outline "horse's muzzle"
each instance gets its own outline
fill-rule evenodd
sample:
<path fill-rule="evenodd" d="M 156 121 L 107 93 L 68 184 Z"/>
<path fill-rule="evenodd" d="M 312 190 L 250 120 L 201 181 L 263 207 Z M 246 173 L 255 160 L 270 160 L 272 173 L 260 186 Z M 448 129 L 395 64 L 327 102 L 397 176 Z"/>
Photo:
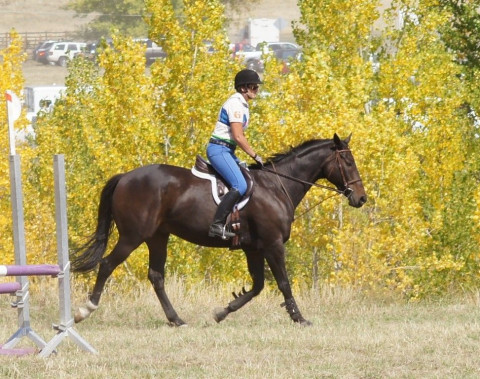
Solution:
<path fill-rule="evenodd" d="M 367 198 L 366 194 L 364 194 L 360 196 L 356 196 L 355 191 L 352 190 L 350 194 L 348 196 L 346 195 L 349 201 L 349 205 L 353 207 L 359 208 L 361 207 L 367 202 Z"/>

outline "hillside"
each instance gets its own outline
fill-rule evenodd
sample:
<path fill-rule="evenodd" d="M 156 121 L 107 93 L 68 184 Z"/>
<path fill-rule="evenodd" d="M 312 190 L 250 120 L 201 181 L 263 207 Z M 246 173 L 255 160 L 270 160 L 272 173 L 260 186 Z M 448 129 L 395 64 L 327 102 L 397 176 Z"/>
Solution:
<path fill-rule="evenodd" d="M 0 34 L 7 33 L 13 28 L 20 33 L 69 32 L 79 31 L 92 18 L 82 18 L 76 17 L 74 12 L 63 10 L 63 6 L 68 3 L 68 0 L 58 0 L 54 2 L 49 2 L 45 0 L 0 0 Z M 236 42 L 242 39 L 243 30 L 249 18 L 282 18 L 285 22 L 286 28 L 281 31 L 280 39 L 286 41 L 293 41 L 293 36 L 291 32 L 291 21 L 298 18 L 300 14 L 295 0 L 259 0 L 256 5 L 238 12 L 227 11 L 227 16 L 230 20 L 228 33 L 232 42 Z M 43 85 L 54 84 L 63 85 L 67 70 L 63 67 L 44 65 L 29 59 L 24 65 L 24 74 L 27 85 Z"/>
<path fill-rule="evenodd" d="M 9 32 L 13 27 L 18 33 L 59 32 L 70 32 L 79 30 L 92 18 L 82 18 L 76 17 L 73 11 L 62 10 L 62 8 L 69 0 L 58 0 L 54 2 L 50 2 L 45 0 L 0 0 L 0 33 L 4 33 Z"/>
<path fill-rule="evenodd" d="M 69 0 L 58 0 L 54 2 L 43 0 L 0 0 L 0 33 L 9 32 L 13 27 L 19 33 L 58 32 L 64 32 L 79 31 L 92 17 L 76 17 L 74 12 L 61 9 Z M 235 13 L 227 9 L 227 16 L 230 21 L 229 36 L 233 43 L 241 40 L 244 26 L 249 18 L 266 18 L 283 19 L 286 26 L 281 33 L 281 39 L 290 41 L 294 38 L 291 33 L 291 21 L 298 18 L 300 14 L 295 0 L 259 0 L 256 5 Z"/>

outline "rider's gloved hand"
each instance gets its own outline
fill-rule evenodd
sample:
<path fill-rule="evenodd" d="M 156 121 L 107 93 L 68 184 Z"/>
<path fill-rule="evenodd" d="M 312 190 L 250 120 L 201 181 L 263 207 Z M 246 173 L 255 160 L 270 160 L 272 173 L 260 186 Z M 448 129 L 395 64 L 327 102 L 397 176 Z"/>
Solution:
<path fill-rule="evenodd" d="M 259 164 L 262 166 L 263 166 L 263 161 L 261 157 L 257 154 L 256 154 L 253 159 Z"/>

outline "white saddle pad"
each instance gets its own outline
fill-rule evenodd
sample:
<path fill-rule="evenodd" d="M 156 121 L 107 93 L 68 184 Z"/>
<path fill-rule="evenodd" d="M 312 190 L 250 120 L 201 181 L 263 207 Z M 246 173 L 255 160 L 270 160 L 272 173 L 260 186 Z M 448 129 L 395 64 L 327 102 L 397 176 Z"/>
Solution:
<path fill-rule="evenodd" d="M 191 170 L 192 174 L 197 177 L 204 179 L 210 180 L 211 184 L 212 192 L 211 190 L 212 194 L 214 200 L 217 205 L 220 203 L 220 199 L 217 190 L 217 180 L 215 176 L 211 174 L 200 172 L 193 167 Z M 243 208 L 248 202 L 250 198 L 251 197 L 247 197 L 237 204 L 237 206 L 239 210 Z M 228 187 L 226 190 L 227 190 L 228 193 Z"/>

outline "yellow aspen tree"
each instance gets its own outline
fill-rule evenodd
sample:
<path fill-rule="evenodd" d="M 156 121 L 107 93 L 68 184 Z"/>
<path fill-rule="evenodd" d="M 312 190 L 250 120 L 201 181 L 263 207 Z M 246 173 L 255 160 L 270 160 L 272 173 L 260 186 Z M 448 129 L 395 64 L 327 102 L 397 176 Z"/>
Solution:
<path fill-rule="evenodd" d="M 40 118 L 36 128 L 36 141 L 38 153 L 35 180 L 40 183 L 46 178 L 49 157 L 54 151 L 65 152 L 67 167 L 67 185 L 69 189 L 69 228 L 73 245 L 79 245 L 95 226 L 100 191 L 111 175 L 151 163 L 169 163 L 189 168 L 193 165 L 196 154 L 203 154 L 223 99 L 233 90 L 233 77 L 240 68 L 230 57 L 224 27 L 223 7 L 216 1 L 197 1 L 185 2 L 186 7 L 181 18 L 176 17 L 170 2 L 147 2 L 149 16 L 147 21 L 151 30 L 150 36 L 168 52 L 166 59 L 155 62 L 146 72 L 143 46 L 114 32 L 113 47 L 105 45 L 98 59 L 98 67 L 87 61 L 76 58 L 69 67 L 66 95 L 56 104 L 53 112 Z M 198 248 L 172 237 L 169 247 L 169 267 L 181 274 L 194 278 L 229 276 L 233 281 L 245 276 L 246 266 L 241 252 L 232 253 L 226 259 L 218 260 L 208 249 Z M 144 278 L 148 261 L 142 246 L 115 275 L 132 275 Z"/>
<path fill-rule="evenodd" d="M 302 13 L 296 39 L 303 45 L 303 58 L 286 78 L 272 74 L 278 68 L 267 69 L 265 76 L 272 80 L 266 85 L 270 94 L 259 106 L 263 111 L 260 116 L 269 120 L 268 129 L 277 128 L 280 139 L 267 142 L 272 145 L 320 135 L 329 138 L 332 130 L 340 133 L 347 128 L 354 129 L 352 145 L 370 200 L 361 210 L 350 210 L 340 201 L 327 207 L 322 203 L 305 225 L 314 225 L 321 237 L 312 235 L 302 223 L 296 225 L 294 231 L 303 237 L 303 244 L 295 244 L 291 260 L 296 270 L 303 273 L 302 278 L 310 277 L 305 260 L 311 258 L 303 252 L 313 249 L 318 259 L 318 250 L 329 258 L 321 260 L 328 282 L 373 289 L 397 290 L 409 296 L 418 296 L 449 285 L 463 266 L 464 258 L 451 251 L 458 239 L 445 225 L 455 225 L 458 232 L 461 223 L 448 217 L 459 204 L 453 200 L 460 184 L 454 180 L 465 166 L 467 150 L 462 150 L 462 143 L 468 123 L 460 108 L 464 98 L 458 67 L 440 39 L 437 28 L 448 21 L 448 15 L 434 6 L 436 2 L 417 3 L 395 2 L 392 7 L 395 17 L 404 14 L 404 23 L 399 30 L 392 22 L 391 33 L 385 32 L 379 42 L 371 38 L 370 29 L 376 17 L 377 2 L 326 2 L 304 1 L 299 3 Z M 384 50 L 378 72 L 363 57 L 370 52 L 380 52 Z M 469 207 L 463 207 L 463 212 L 456 212 L 461 219 Z M 311 203 L 309 194 L 304 204 Z"/>
<path fill-rule="evenodd" d="M 12 213 L 10 201 L 10 191 L 9 156 L 10 154 L 5 91 L 10 90 L 20 97 L 23 89 L 24 80 L 21 68 L 26 56 L 22 52 L 22 45 L 20 36 L 13 30 L 9 33 L 10 42 L 8 47 L 0 51 L 0 123 L 1 127 L 0 140 L 0 150 L 1 154 L 0 165 L 1 174 L 0 179 L 0 247 L 2 253 L 2 261 L 5 263 L 13 263 L 14 256 L 13 241 L 13 227 Z M 22 118 L 16 121 L 15 126 L 22 126 Z M 25 125 L 25 119 L 23 119 L 23 125 Z"/>
<path fill-rule="evenodd" d="M 108 179 L 115 174 L 129 170 L 145 164 L 157 162 L 159 157 L 156 140 L 158 133 L 152 118 L 153 110 L 153 88 L 149 77 L 145 72 L 144 46 L 128 38 L 115 35 L 113 39 L 113 47 L 105 45 L 103 53 L 99 57 L 98 68 L 91 62 L 76 58 L 69 66 L 69 75 L 66 80 L 67 90 L 65 96 L 56 103 L 52 113 L 43 115 L 36 123 L 36 149 L 38 156 L 35 160 L 34 179 L 42 190 L 48 186 L 46 181 L 53 154 L 58 153 L 65 154 L 69 213 L 69 228 L 73 247 L 78 246 L 95 227 L 100 192 Z M 127 269 L 134 273 L 137 265 L 134 261 Z M 44 193 L 45 201 L 49 201 L 48 195 Z M 140 252 L 140 258 L 144 258 Z"/>
<path fill-rule="evenodd" d="M 171 164 L 189 168 L 193 166 L 197 153 L 206 157 L 206 146 L 216 121 L 220 107 L 230 94 L 234 92 L 233 81 L 235 75 L 241 68 L 237 62 L 231 59 L 225 28 L 224 6 L 217 0 L 198 1 L 192 0 L 185 0 L 183 10 L 180 15 L 174 11 L 171 0 L 146 1 L 147 10 L 150 15 L 147 19 L 150 29 L 150 37 L 162 46 L 167 54 L 164 61 L 153 64 L 151 68 L 152 80 L 155 86 L 156 120 L 161 136 L 157 141 L 166 161 Z M 221 251 L 197 247 L 172 237 L 169 246 L 169 266 L 192 277 L 210 279 L 219 278 L 232 281 L 239 280 L 245 276 L 246 270 L 245 260 L 241 251 L 234 251 L 224 255 Z M 252 123 L 252 129 L 258 127 Z"/>
<path fill-rule="evenodd" d="M 471 76 L 465 79 L 460 68 L 442 42 L 438 27 L 448 24 L 449 14 L 433 0 L 423 2 L 395 1 L 392 5 L 392 21 L 402 15 L 403 24 L 392 22 L 380 37 L 372 37 L 373 24 L 378 18 L 378 1 L 327 1 L 300 0 L 301 19 L 295 25 L 295 36 L 302 49 L 302 58 L 292 63 L 287 74 L 273 57 L 265 55 L 262 92 L 252 105 L 251 126 L 246 132 L 261 156 L 282 152 L 308 139 L 353 135 L 350 145 L 367 192 L 368 202 L 361 210 L 348 207 L 345 199 L 320 189 L 312 189 L 297 209 L 287 256 L 289 273 L 294 286 L 329 285 L 353 286 L 363 290 L 393 291 L 415 298 L 475 284 L 479 274 L 478 231 L 479 220 L 477 184 L 479 153 L 474 115 L 465 110 L 464 103 L 478 104 L 478 99 L 464 89 L 476 87 Z M 233 76 L 242 67 L 231 58 L 224 28 L 224 9 L 219 1 L 184 0 L 184 9 L 175 11 L 169 0 L 148 1 L 146 18 L 151 38 L 165 49 L 168 57 L 154 63 L 146 72 L 143 46 L 114 32 L 113 47 L 105 45 L 97 66 L 82 60 L 74 60 L 69 67 L 66 95 L 55 106 L 54 111 L 39 118 L 30 155 L 29 190 L 38 192 L 43 203 L 31 203 L 32 215 L 36 207 L 44 213 L 53 202 L 51 187 L 52 155 L 57 152 L 66 154 L 70 234 L 74 246 L 94 229 L 100 190 L 110 176 L 149 163 L 167 163 L 190 168 L 197 154 L 205 155 L 205 147 L 222 103 L 233 90 Z M 169 246 L 168 269 L 193 281 L 204 280 L 242 281 L 247 275 L 242 251 L 221 252 L 189 244 L 173 237 Z M 130 258 L 119 275 L 145 278 L 147 259 L 143 248 Z M 372 54 L 379 55 L 379 65 L 371 65 Z M 42 224 L 50 225 L 46 215 Z M 47 234 L 48 227 L 37 229 Z"/>
<path fill-rule="evenodd" d="M 468 228 L 468 223 L 450 230 L 453 225 L 449 218 L 453 211 L 463 219 L 470 206 L 465 202 L 461 205 L 462 211 L 458 212 L 458 203 L 455 197 L 459 195 L 458 179 L 467 168 L 467 152 L 464 141 L 469 124 L 468 117 L 462 109 L 465 99 L 460 73 L 460 68 L 454 61 L 452 54 L 448 52 L 440 38 L 438 30 L 449 21 L 450 15 L 441 8 L 436 1 L 418 2 L 394 2 L 395 9 L 402 11 L 404 18 L 404 25 L 402 29 L 394 31 L 390 36 L 397 50 L 386 64 L 380 85 L 382 97 L 391 98 L 395 103 L 394 109 L 398 116 L 399 130 L 406 138 L 410 139 L 410 148 L 418 158 L 418 167 L 415 191 L 417 200 L 421 206 L 421 211 L 416 218 L 426 224 L 420 229 L 423 234 L 419 248 L 409 252 L 403 259 L 407 266 L 412 266 L 416 269 L 405 272 L 415 284 L 411 292 L 412 296 L 420 296 L 426 293 L 441 292 L 455 284 L 457 273 L 463 269 L 466 251 L 462 251 L 454 236 L 462 229 Z"/>
<path fill-rule="evenodd" d="M 31 136 L 27 133 L 26 138 L 16 138 L 15 154 L 19 155 L 22 185 L 25 244 L 28 263 L 49 263 L 48 252 L 56 247 L 53 202 L 53 192 L 51 207 L 43 207 L 37 186 L 33 185 L 30 181 L 31 162 L 36 156 L 35 148 L 29 142 Z M 3 263 L 14 263 L 13 234 L 12 226 L 13 222 L 10 203 L 11 193 L 10 188 L 9 157 L 10 153 L 8 137 L 6 107 L 0 106 L 0 121 L 3 126 L 0 138 L 3 155 L 0 165 L 3 174 L 0 186 L 1 212 L 0 224 L 1 236 L 0 243 L 4 252 Z M 21 100 L 23 96 L 24 79 L 21 66 L 26 59 L 20 36 L 13 30 L 9 35 L 10 41 L 8 47 L 0 52 L 2 59 L 0 73 L 0 92 L 3 100 L 6 90 L 12 90 Z M 23 111 L 19 118 L 14 122 L 15 132 L 21 132 L 17 135 L 26 135 L 28 122 Z M 53 175 L 49 175 L 49 179 L 53 188 Z M 53 157 L 51 157 L 50 168 L 53 164 Z"/>
<path fill-rule="evenodd" d="M 258 119 L 263 121 L 263 133 L 269 137 L 262 140 L 265 151 L 273 152 L 285 150 L 308 139 L 317 138 L 332 138 L 335 132 L 344 138 L 353 133 L 351 147 L 368 191 L 369 173 L 365 166 L 369 161 L 369 154 L 366 150 L 367 142 L 376 131 L 365 112 L 375 74 L 370 62 L 363 57 L 364 53 L 374 50 L 375 41 L 370 38 L 371 25 L 378 18 L 377 1 L 299 1 L 301 17 L 295 27 L 296 41 L 303 47 L 300 61 L 291 63 L 288 75 L 281 74 L 275 60 L 267 59 L 264 77 L 268 96 L 258 101 L 259 112 Z M 333 277 L 337 271 L 349 276 L 355 275 L 347 263 L 355 255 L 362 255 L 361 243 L 347 244 L 356 236 L 361 236 L 367 212 L 350 209 L 339 196 L 328 198 L 332 194 L 326 190 L 312 189 L 298 209 L 289 246 L 289 263 L 293 282 L 300 281 L 308 284 L 321 278 L 330 282 L 339 281 Z M 340 228 L 351 230 L 342 234 Z M 351 245 L 357 246 L 356 251 L 351 251 Z"/>

